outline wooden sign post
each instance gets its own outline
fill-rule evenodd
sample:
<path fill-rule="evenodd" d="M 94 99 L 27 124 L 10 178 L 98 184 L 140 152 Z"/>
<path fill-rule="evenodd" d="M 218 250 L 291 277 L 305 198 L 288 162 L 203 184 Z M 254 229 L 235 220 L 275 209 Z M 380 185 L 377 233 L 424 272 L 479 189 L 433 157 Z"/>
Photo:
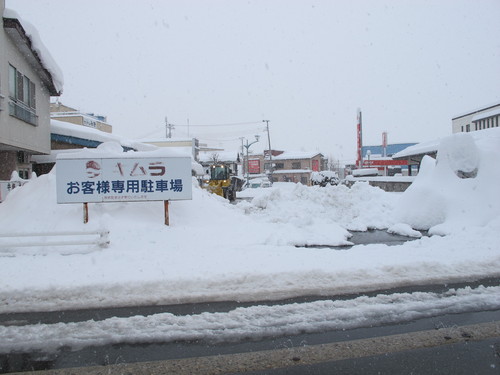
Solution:
<path fill-rule="evenodd" d="M 86 203 L 83 203 L 83 222 L 84 224 L 88 223 L 89 218 L 88 213 L 88 203 L 84 202 Z"/>
<path fill-rule="evenodd" d="M 165 224 L 167 226 L 169 226 L 169 202 L 170 201 L 166 200 L 164 202 L 164 206 Z"/>

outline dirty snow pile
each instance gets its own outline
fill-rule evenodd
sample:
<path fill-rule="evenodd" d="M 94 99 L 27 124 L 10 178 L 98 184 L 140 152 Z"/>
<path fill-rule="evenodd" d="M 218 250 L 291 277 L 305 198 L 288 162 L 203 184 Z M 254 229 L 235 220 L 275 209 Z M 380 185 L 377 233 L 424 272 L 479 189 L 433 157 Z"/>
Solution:
<path fill-rule="evenodd" d="M 404 194 L 388 193 L 361 182 L 349 189 L 344 186 L 310 187 L 286 183 L 259 190 L 252 201 L 234 205 L 201 189 L 193 181 L 193 200 L 175 201 L 170 204 L 170 227 L 163 225 L 163 204 L 159 202 L 89 204 L 90 223 L 82 224 L 82 206 L 78 204 L 57 205 L 56 200 L 56 171 L 37 178 L 14 190 L 0 206 L 0 225 L 2 234 L 39 232 L 109 230 L 110 244 L 105 249 L 94 246 L 65 246 L 0 247 L 0 261 L 3 267 L 0 276 L 0 312 L 49 310 L 98 306 L 116 306 L 134 304 L 164 304 L 188 302 L 232 300 L 244 301 L 277 299 L 303 295 L 328 295 L 366 291 L 417 283 L 433 283 L 498 275 L 500 267 L 500 248 L 497 241 L 500 228 L 500 204 L 497 190 L 500 183 L 500 168 L 494 163 L 500 159 L 500 129 L 482 130 L 484 137 L 457 134 L 442 141 L 437 161 L 426 159 L 414 184 Z M 376 245 L 358 245 L 346 250 L 301 246 L 349 244 L 350 230 L 366 230 L 370 228 L 380 228 L 418 238 L 424 228 L 432 234 L 398 246 Z"/>

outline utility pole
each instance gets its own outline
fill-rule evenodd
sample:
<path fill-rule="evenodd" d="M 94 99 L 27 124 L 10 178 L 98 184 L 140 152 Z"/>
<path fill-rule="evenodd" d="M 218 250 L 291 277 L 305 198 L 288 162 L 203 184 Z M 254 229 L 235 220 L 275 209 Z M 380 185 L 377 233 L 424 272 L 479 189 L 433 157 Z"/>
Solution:
<path fill-rule="evenodd" d="M 173 124 L 168 123 L 167 117 L 165 117 L 166 133 L 166 138 L 171 138 L 172 136 L 172 130 L 176 128 L 175 127 Z"/>
<path fill-rule="evenodd" d="M 357 167 L 359 168 L 363 168 L 363 160 L 362 149 L 363 145 L 362 138 L 362 114 L 361 109 L 358 109 L 357 114 Z"/>
<path fill-rule="evenodd" d="M 259 135 L 255 135 L 255 138 L 256 140 L 250 143 L 249 143 L 247 138 L 246 143 L 244 146 L 246 149 L 246 176 L 247 186 L 249 183 L 249 150 L 250 146 L 259 141 Z"/>
<path fill-rule="evenodd" d="M 269 150 L 268 148 L 269 162 L 269 171 L 270 169 L 269 178 L 271 185 L 273 181 L 272 178 L 273 169 L 272 160 L 272 151 L 270 139 L 269 122 L 271 120 L 263 120 L 261 121 L 266 122 L 266 129 L 268 136 L 268 144 Z"/>
<path fill-rule="evenodd" d="M 241 147 L 242 165 L 242 174 L 245 175 L 246 171 L 246 164 L 244 160 L 245 156 L 244 149 L 244 142 L 243 142 L 245 138 L 244 137 L 240 137 L 241 143 Z"/>

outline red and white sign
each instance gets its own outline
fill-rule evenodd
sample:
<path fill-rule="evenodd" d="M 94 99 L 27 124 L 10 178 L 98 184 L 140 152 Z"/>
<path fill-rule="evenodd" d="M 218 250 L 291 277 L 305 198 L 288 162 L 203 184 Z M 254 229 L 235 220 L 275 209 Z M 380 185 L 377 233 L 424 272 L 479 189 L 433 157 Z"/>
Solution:
<path fill-rule="evenodd" d="M 258 159 L 254 160 L 248 160 L 248 167 L 249 173 L 255 174 L 259 174 L 260 172 L 260 160 Z"/>
<path fill-rule="evenodd" d="M 314 171 L 319 172 L 319 161 L 314 159 L 312 161 L 312 170 Z"/>

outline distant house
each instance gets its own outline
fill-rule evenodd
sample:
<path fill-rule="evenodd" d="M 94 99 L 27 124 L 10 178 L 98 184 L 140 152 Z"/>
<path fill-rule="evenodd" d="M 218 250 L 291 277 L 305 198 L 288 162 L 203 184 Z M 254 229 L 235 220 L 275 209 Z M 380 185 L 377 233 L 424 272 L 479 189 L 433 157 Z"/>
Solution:
<path fill-rule="evenodd" d="M 22 22 L 16 13 L 5 8 L 5 0 L 0 0 L 0 115 L 0 180 L 6 180 L 10 179 L 12 172 L 17 172 L 21 178 L 30 178 L 32 170 L 31 159 L 32 155 L 38 155 L 49 154 L 51 149 L 50 130 L 50 96 L 60 96 L 62 89 L 62 74 L 41 42 L 35 29 L 30 24 Z"/>
<path fill-rule="evenodd" d="M 273 182 L 291 182 L 300 183 L 307 185 L 311 185 L 311 173 L 324 170 L 326 162 L 324 156 L 318 152 L 286 152 L 273 150 L 271 158 L 268 153 L 261 155 L 250 155 L 248 162 L 250 175 L 269 175 Z"/>
<path fill-rule="evenodd" d="M 109 123 L 108 125 L 106 116 L 101 115 L 97 115 L 93 113 L 85 113 L 56 101 L 57 102 L 50 103 L 51 118 L 57 120 L 70 123 L 77 125 L 85 126 L 90 128 L 95 129 L 108 133 L 112 133 L 112 127 Z"/>
<path fill-rule="evenodd" d="M 182 152 L 191 154 L 193 160 L 198 161 L 199 153 L 199 143 L 198 139 L 194 138 L 174 138 L 159 137 L 155 138 L 147 138 L 139 139 L 139 142 L 146 144 L 152 145 L 158 147 L 168 147 L 177 149 Z"/>

